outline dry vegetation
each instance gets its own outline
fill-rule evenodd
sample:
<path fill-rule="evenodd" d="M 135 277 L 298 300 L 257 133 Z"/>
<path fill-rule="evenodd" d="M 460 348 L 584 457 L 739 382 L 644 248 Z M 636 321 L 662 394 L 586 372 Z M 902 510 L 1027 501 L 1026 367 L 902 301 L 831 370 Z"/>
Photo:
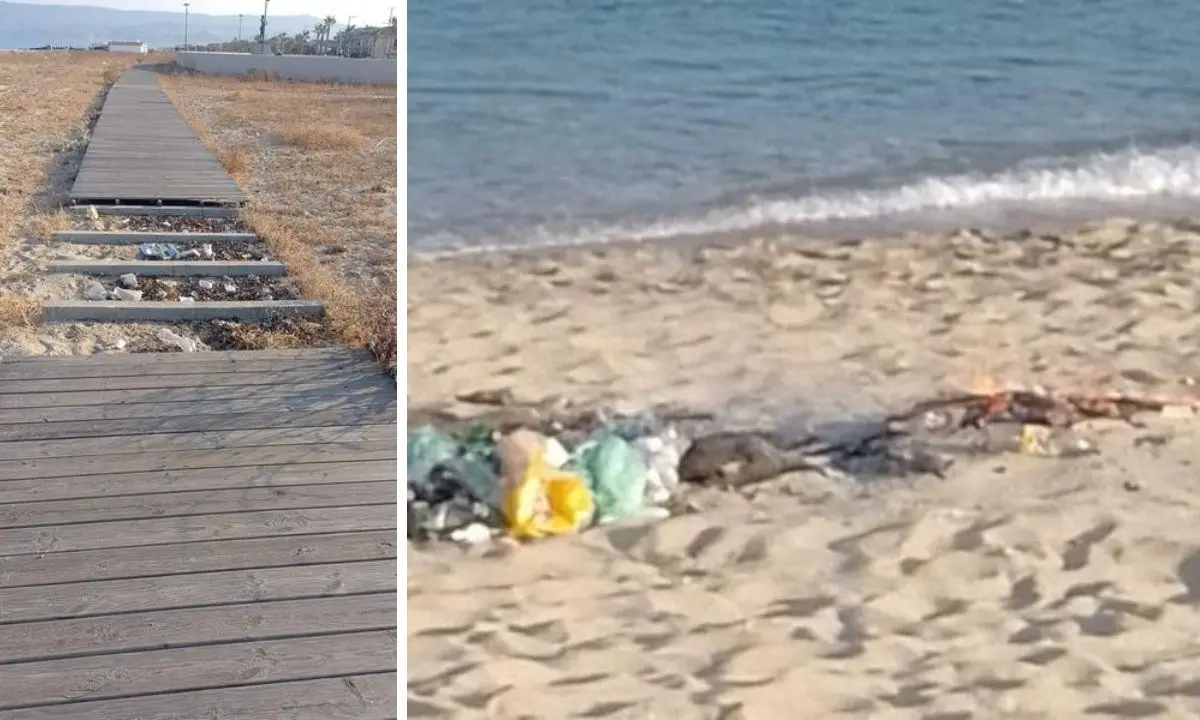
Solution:
<path fill-rule="evenodd" d="M 46 238 L 51 230 L 60 229 L 66 217 L 59 210 L 73 177 L 88 132 L 89 116 L 104 86 L 111 83 L 126 66 L 134 64 L 137 59 L 101 53 L 0 53 L 0 338 L 37 320 L 37 304 L 20 291 L 38 270 L 14 259 L 14 251 L 23 238 Z"/>
<path fill-rule="evenodd" d="M 162 86 L 214 154 L 251 198 L 243 219 L 267 242 L 274 255 L 284 262 L 307 296 L 325 301 L 332 329 L 346 342 L 370 348 L 390 370 L 395 370 L 397 346 L 396 89 L 212 77 L 181 73 L 159 76 Z M 259 340 L 279 345 L 288 339 Z"/>

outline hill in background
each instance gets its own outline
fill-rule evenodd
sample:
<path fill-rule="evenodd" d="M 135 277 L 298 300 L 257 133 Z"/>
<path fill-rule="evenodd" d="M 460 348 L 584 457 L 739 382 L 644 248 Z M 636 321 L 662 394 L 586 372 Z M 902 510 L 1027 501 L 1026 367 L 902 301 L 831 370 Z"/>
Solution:
<path fill-rule="evenodd" d="M 129 11 L 92 7 L 24 4 L 0 1 L 0 49 L 11 49 L 38 47 L 47 45 L 80 47 L 117 40 L 145 42 L 153 48 L 171 48 L 184 42 L 184 16 L 183 12 Z M 205 15 L 193 12 L 188 17 L 188 41 L 195 45 L 228 41 L 237 37 L 239 22 L 237 15 L 225 16 Z M 292 34 L 314 26 L 320 19 L 309 16 L 268 16 L 267 37 L 283 32 Z M 242 36 L 250 40 L 258 35 L 258 15 L 246 15 L 243 23 Z"/>

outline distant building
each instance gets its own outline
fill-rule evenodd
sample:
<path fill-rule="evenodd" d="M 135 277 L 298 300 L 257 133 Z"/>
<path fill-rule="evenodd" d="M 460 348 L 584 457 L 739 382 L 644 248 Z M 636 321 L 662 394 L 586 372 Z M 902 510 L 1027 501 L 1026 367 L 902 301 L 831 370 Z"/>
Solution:
<path fill-rule="evenodd" d="M 115 52 L 141 54 L 147 54 L 149 49 L 146 43 L 139 41 L 112 41 L 107 44 L 107 48 L 109 52 Z"/>
<path fill-rule="evenodd" d="M 367 27 L 355 28 L 348 32 L 344 39 L 344 54 L 350 57 L 367 58 L 367 57 L 382 58 L 394 57 L 396 50 L 396 33 L 394 27 L 387 26 L 383 27 Z"/>

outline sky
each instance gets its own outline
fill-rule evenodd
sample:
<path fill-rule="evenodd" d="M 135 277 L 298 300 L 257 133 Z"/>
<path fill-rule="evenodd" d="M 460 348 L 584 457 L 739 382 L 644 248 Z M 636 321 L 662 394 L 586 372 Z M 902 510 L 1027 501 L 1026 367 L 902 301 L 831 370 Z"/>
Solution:
<path fill-rule="evenodd" d="M 390 8 L 394 7 L 396 15 L 403 17 L 406 12 L 406 0 L 271 0 L 268 10 L 268 18 L 272 15 L 309 15 L 321 18 L 332 13 L 340 23 L 345 23 L 352 16 L 355 25 L 383 25 L 387 20 Z M 151 10 L 183 13 L 182 0 L 12 0 L 18 2 L 41 5 L 68 5 L 101 7 L 123 10 Z M 262 14 L 263 0 L 190 0 L 190 12 L 213 15 L 235 15 L 241 13 L 255 17 Z"/>

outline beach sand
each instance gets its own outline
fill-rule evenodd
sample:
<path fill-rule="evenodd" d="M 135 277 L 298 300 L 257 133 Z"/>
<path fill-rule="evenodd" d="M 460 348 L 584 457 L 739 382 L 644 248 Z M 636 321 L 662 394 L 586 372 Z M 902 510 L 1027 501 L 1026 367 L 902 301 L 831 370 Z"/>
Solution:
<path fill-rule="evenodd" d="M 1084 427 L 1100 454 L 1071 460 L 1005 455 L 961 459 L 945 477 L 858 484 L 802 472 L 741 493 L 699 492 L 701 512 L 646 526 L 609 527 L 520 547 L 408 549 L 408 711 L 411 717 L 567 718 L 951 718 L 1195 717 L 1200 715 L 1200 489 L 1200 420 L 1152 418 L 1142 427 L 1100 422 Z M 840 243 L 754 242 L 737 247 L 611 247 L 409 263 L 408 402 L 433 405 L 470 390 L 505 387 L 530 400 L 549 395 L 638 406 L 670 400 L 719 411 L 736 423 L 789 422 L 801 416 L 832 420 L 990 382 L 1191 398 L 1200 374 L 1197 274 L 1200 269 L 1200 226 L 1111 220 L 1060 233 L 996 235 L 975 231 Z"/>

